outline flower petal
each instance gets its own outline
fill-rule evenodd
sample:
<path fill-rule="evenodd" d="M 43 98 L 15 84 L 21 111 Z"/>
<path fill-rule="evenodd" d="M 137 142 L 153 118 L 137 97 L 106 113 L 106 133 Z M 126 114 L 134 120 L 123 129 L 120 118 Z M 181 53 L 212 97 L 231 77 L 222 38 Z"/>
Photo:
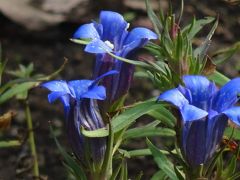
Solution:
<path fill-rule="evenodd" d="M 88 38 L 91 39 L 100 39 L 100 37 L 93 23 L 88 23 L 90 24 L 85 24 L 79 27 L 75 33 L 74 32 L 73 38 L 88 39 Z"/>
<path fill-rule="evenodd" d="M 184 87 L 180 85 L 179 84 L 178 89 L 184 96 L 189 102 L 191 105 L 192 101 L 192 96 L 191 91 L 187 88 Z"/>
<path fill-rule="evenodd" d="M 52 103 L 62 96 L 66 95 L 66 93 L 64 92 L 52 92 L 48 95 L 48 99 L 49 103 Z"/>
<path fill-rule="evenodd" d="M 222 112 L 224 114 L 234 123 L 239 126 L 240 126 L 240 107 L 233 107 L 231 108 L 226 110 Z"/>
<path fill-rule="evenodd" d="M 180 107 L 180 111 L 184 122 L 190 121 L 194 121 L 198 120 L 207 116 L 208 114 L 207 112 L 192 105 L 186 104 L 184 106 L 183 105 L 181 109 Z"/>
<path fill-rule="evenodd" d="M 167 91 L 163 93 L 158 97 L 158 101 L 162 100 L 165 101 L 166 101 L 178 107 L 179 108 L 180 108 L 186 104 L 190 103 L 188 101 L 181 93 L 177 88 L 173 89 Z"/>
<path fill-rule="evenodd" d="M 86 52 L 93 53 L 101 53 L 112 52 L 112 47 L 109 46 L 101 40 L 100 39 L 96 39 L 92 41 L 85 47 L 84 51 L 85 50 Z"/>
<path fill-rule="evenodd" d="M 118 13 L 110 11 L 101 11 L 100 16 L 100 24 L 102 24 L 103 28 L 102 40 L 105 41 L 107 40 L 111 42 L 114 42 L 114 38 L 121 35 L 126 28 L 127 27 L 127 23 L 124 19 L 123 16 Z"/>
<path fill-rule="evenodd" d="M 212 112 L 214 111 L 210 112 L 209 111 L 208 121 L 207 138 L 207 142 L 206 147 L 207 151 L 206 152 L 206 157 L 204 158 L 209 159 L 213 155 L 216 150 L 217 146 L 220 142 L 223 136 L 224 131 L 227 125 L 227 120 L 228 120 L 227 116 L 221 113 L 221 114 L 216 113 L 218 112 Z"/>
<path fill-rule="evenodd" d="M 217 92 L 217 88 L 214 83 L 211 83 L 206 77 L 202 76 L 191 75 L 187 75 L 182 77 L 185 84 L 185 87 L 190 90 L 192 96 L 192 100 L 191 104 L 202 109 L 208 110 L 210 108 L 209 106 L 209 102 L 211 99 L 210 97 L 215 93 Z"/>
<path fill-rule="evenodd" d="M 93 81 L 91 80 L 72 80 L 74 81 L 69 81 L 68 83 L 69 87 L 74 95 L 74 97 L 78 100 L 79 100 L 83 97 L 81 96 L 86 93 L 91 85 Z"/>
<path fill-rule="evenodd" d="M 68 84 L 67 85 L 66 81 L 60 80 L 53 80 L 55 81 L 51 81 L 41 84 L 41 86 L 46 88 L 50 90 L 50 91 L 57 92 L 65 92 L 66 94 L 70 94 L 70 89 L 69 91 Z"/>
<path fill-rule="evenodd" d="M 219 91 L 214 98 L 213 104 L 213 108 L 219 112 L 221 112 L 231 107 L 237 102 L 239 98 L 238 97 L 238 93 L 240 93 L 240 78 L 235 78 L 223 86 Z"/>
<path fill-rule="evenodd" d="M 139 48 L 144 47 L 148 41 L 147 39 L 139 39 L 137 40 L 136 40 L 130 43 L 123 46 L 121 50 L 120 52 L 119 50 L 119 54 L 115 54 L 122 57 L 126 57 L 133 52 Z"/>
<path fill-rule="evenodd" d="M 156 34 L 152 31 L 146 28 L 140 27 L 136 27 L 138 28 L 135 28 L 131 31 L 128 33 L 128 35 L 125 40 L 124 44 L 128 44 L 133 42 L 134 41 L 140 40 L 143 39 L 149 40 L 151 39 L 155 39 L 159 38 L 157 36 L 157 34 Z"/>
<path fill-rule="evenodd" d="M 197 166 L 205 162 L 206 150 L 206 142 L 207 124 L 206 119 L 202 119 L 193 122 L 189 122 L 186 124 L 189 124 L 186 130 L 185 129 L 184 127 L 183 131 L 184 131 L 188 131 L 184 133 L 186 134 L 185 140 L 183 139 L 185 147 L 185 155 L 188 162 L 191 166 Z"/>
<path fill-rule="evenodd" d="M 68 95 L 64 95 L 60 97 L 60 99 L 64 106 L 64 113 L 67 120 L 69 114 L 70 108 L 70 96 Z"/>
<path fill-rule="evenodd" d="M 104 86 L 94 86 L 93 88 L 89 89 L 86 93 L 82 94 L 82 96 L 80 97 L 85 98 L 93 99 L 104 100 L 106 97 L 106 91 Z"/>
<path fill-rule="evenodd" d="M 91 86 L 93 86 L 97 84 L 100 80 L 107 76 L 118 74 L 120 73 L 116 70 L 112 70 L 110 71 L 109 71 L 101 75 L 94 80 Z"/>

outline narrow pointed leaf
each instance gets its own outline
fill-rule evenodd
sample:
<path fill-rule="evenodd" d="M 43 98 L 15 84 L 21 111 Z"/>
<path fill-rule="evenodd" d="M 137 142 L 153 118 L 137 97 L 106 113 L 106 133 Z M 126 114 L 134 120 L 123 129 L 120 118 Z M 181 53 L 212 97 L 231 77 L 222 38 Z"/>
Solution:
<path fill-rule="evenodd" d="M 32 88 L 37 86 L 40 83 L 38 82 L 27 82 L 19 84 L 18 84 L 14 86 L 2 94 L 0 94 L 0 104 L 1 104 L 8 100 L 14 96 L 19 94 L 20 93 L 24 92 Z"/>
<path fill-rule="evenodd" d="M 178 178 L 175 173 L 173 164 L 169 161 L 166 155 L 165 155 L 160 151 L 159 151 L 157 147 L 155 147 L 147 138 L 147 144 L 152 153 L 153 156 L 155 161 L 160 169 L 166 173 L 166 174 L 170 179 L 174 180 L 178 180 Z"/>
<path fill-rule="evenodd" d="M 222 86 L 228 82 L 230 81 L 230 79 L 221 73 L 217 71 L 215 71 L 211 76 L 210 74 L 209 79 L 213 81 L 217 84 L 221 86 Z"/>
<path fill-rule="evenodd" d="M 64 150 L 60 144 L 55 136 L 53 131 L 52 126 L 50 126 L 50 130 L 56 144 L 58 148 L 58 149 L 63 157 L 64 157 L 64 159 L 69 168 L 71 168 L 74 176 L 78 179 L 81 180 L 87 180 L 86 176 L 81 166 L 79 166 L 75 160 Z"/>
<path fill-rule="evenodd" d="M 130 129 L 126 131 L 123 138 L 126 139 L 138 138 L 145 137 L 157 136 L 168 137 L 174 137 L 175 135 L 175 131 L 171 129 L 165 128 L 149 127 L 151 128 L 141 127 L 140 128 L 136 128 Z"/>

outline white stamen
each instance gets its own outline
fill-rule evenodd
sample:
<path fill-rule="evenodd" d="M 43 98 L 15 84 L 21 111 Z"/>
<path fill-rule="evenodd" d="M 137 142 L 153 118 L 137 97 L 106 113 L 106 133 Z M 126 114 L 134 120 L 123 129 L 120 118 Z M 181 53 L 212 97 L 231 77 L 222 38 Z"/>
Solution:
<path fill-rule="evenodd" d="M 127 25 L 125 29 L 126 30 L 130 27 L 130 23 L 127 23 Z"/>
<path fill-rule="evenodd" d="M 107 41 L 104 42 L 106 45 L 112 49 L 114 49 L 114 44 L 111 43 L 111 42 L 107 40 Z"/>

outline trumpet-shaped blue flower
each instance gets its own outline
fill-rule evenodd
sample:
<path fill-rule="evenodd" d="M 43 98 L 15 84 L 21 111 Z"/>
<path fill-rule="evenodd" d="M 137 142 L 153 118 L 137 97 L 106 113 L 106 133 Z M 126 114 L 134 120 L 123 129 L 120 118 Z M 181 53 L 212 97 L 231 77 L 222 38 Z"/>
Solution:
<path fill-rule="evenodd" d="M 104 86 L 97 85 L 99 81 L 106 76 L 107 76 L 119 73 L 116 71 L 110 71 L 102 75 L 94 80 L 75 80 L 67 82 L 62 80 L 56 80 L 44 83 L 40 86 L 47 88 L 52 92 L 48 95 L 48 99 L 50 103 L 54 102 L 55 100 L 60 99 L 64 106 L 65 113 L 68 138 L 72 147 L 74 153 L 83 163 L 86 158 L 91 159 L 95 162 L 100 162 L 103 158 L 105 152 L 106 144 L 106 138 L 98 138 L 86 139 L 81 133 L 80 128 L 82 127 L 88 130 L 94 130 L 105 127 L 105 125 L 99 111 L 97 100 L 104 100 L 106 97 L 106 91 Z"/>
<path fill-rule="evenodd" d="M 157 39 L 157 35 L 153 32 L 148 29 L 142 27 L 138 27 L 129 32 L 127 30 L 129 25 L 124 19 L 121 15 L 115 12 L 107 11 L 101 11 L 99 23 L 94 22 L 80 26 L 73 36 L 73 38 L 78 39 L 89 39 L 90 43 L 86 46 L 85 51 L 87 52 L 96 54 L 96 62 L 94 72 L 94 77 L 97 77 L 102 74 L 110 70 L 115 70 L 119 71 L 119 74 L 113 77 L 108 77 L 102 82 L 107 89 L 107 93 L 110 95 L 109 100 L 113 101 L 119 98 L 127 92 L 130 86 L 132 79 L 134 70 L 134 66 L 123 62 L 113 58 L 105 52 L 111 52 L 118 56 L 123 57 L 129 57 L 133 52 L 139 48 L 144 46 L 150 39 Z"/>
<path fill-rule="evenodd" d="M 181 147 L 187 162 L 192 166 L 196 166 L 204 163 L 211 158 L 222 138 L 228 119 L 237 125 L 240 125 L 240 107 L 234 106 L 237 102 L 239 100 L 238 93 L 240 93 L 240 78 L 235 78 L 229 82 L 220 89 L 217 88 L 214 83 L 209 81 L 206 77 L 200 76 L 187 75 L 183 77 L 184 87 L 180 85 L 178 88 L 172 89 L 165 92 L 159 96 L 158 100 L 162 100 L 172 104 L 178 108 L 182 117 L 182 138 Z"/>

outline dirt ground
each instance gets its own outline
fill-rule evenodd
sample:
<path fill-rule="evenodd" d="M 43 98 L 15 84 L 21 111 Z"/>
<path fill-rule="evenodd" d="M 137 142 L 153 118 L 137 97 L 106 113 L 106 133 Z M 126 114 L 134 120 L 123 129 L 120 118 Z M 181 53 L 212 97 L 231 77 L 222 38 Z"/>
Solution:
<path fill-rule="evenodd" d="M 4 57 L 9 60 L 7 69 L 16 69 L 19 62 L 25 65 L 33 61 L 36 73 L 49 74 L 62 65 L 65 56 L 69 61 L 65 68 L 61 73 L 58 78 L 67 80 L 74 79 L 90 78 L 94 56 L 84 53 L 82 46 L 70 42 L 69 39 L 79 25 L 98 17 L 99 8 L 112 10 L 112 9 L 125 13 L 133 12 L 136 18 L 132 19 L 132 26 L 152 26 L 148 19 L 147 21 L 146 13 L 139 5 L 138 1 L 132 4 L 122 4 L 120 9 L 105 0 L 103 4 L 95 5 L 88 17 L 79 18 L 79 22 L 66 21 L 40 31 L 29 30 L 22 26 L 12 21 L 7 17 L 0 13 L 0 41 L 2 45 Z M 57 103 L 53 105 L 49 105 L 47 101 L 47 91 L 39 88 L 31 90 L 29 99 L 33 117 L 37 148 L 41 175 L 51 180 L 65 180 L 67 175 L 62 163 L 62 159 L 53 140 L 50 135 L 49 126 L 49 121 L 51 121 L 56 130 L 59 140 L 64 147 L 68 148 L 68 144 L 66 140 L 64 124 L 64 116 L 61 104 Z M 205 16 L 219 16 L 219 26 L 213 38 L 213 42 L 210 51 L 220 48 L 228 46 L 240 40 L 240 6 L 225 2 L 220 0 L 201 1 L 187 0 L 185 7 L 185 12 L 183 18 L 183 24 L 189 22 L 191 17 L 201 18 Z M 17 148 L 0 149 L 0 180 L 28 179 L 32 179 L 30 168 L 32 164 L 27 143 L 26 141 L 21 147 Z M 11 129 L 4 133 L 1 139 L 21 137 L 25 137 L 27 133 L 23 107 L 21 103 L 13 100 L 1 107 L 0 114 L 10 109 L 17 111 L 17 115 L 13 120 Z M 144 171 L 143 179 L 149 179 L 157 168 L 150 156 L 146 158 L 141 158 L 129 160 L 130 173 L 133 178 L 141 171 Z M 155 94 L 149 81 L 143 83 L 135 78 L 130 94 L 130 102 L 140 100 L 151 97 Z M 240 68 L 239 58 L 240 54 L 236 54 L 230 61 L 225 63 L 218 68 L 230 77 L 238 76 Z M 130 148 L 145 147 L 144 139 L 132 142 Z M 199 39 L 196 39 L 196 44 L 206 33 L 209 27 L 199 34 Z M 177 1 L 173 1 L 174 8 L 179 10 L 179 5 Z M 5 75 L 3 80 L 6 82 L 12 77 Z"/>

